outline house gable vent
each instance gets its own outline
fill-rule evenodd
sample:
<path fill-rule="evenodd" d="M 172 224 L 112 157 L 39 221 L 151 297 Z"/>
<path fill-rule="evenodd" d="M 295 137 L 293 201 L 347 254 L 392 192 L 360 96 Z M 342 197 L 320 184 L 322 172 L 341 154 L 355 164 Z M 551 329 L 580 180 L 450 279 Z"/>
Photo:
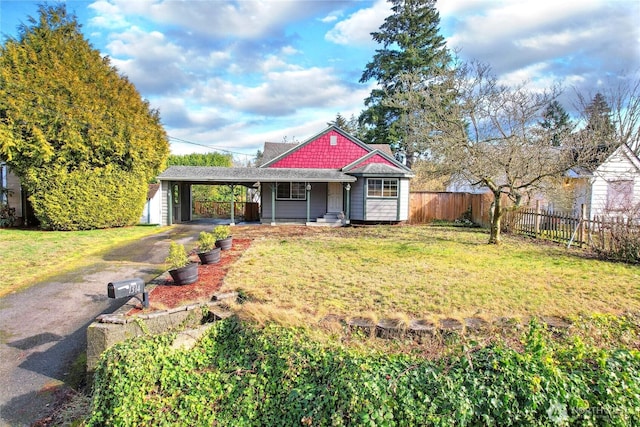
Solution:
<path fill-rule="evenodd" d="M 336 146 L 337 144 L 337 135 L 331 135 L 330 138 L 330 145 L 332 146 Z"/>

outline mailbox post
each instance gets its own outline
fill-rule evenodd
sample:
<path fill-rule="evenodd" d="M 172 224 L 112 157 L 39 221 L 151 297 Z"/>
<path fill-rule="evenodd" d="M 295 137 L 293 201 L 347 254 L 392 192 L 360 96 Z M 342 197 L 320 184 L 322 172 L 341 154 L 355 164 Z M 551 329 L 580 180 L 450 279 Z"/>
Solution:
<path fill-rule="evenodd" d="M 132 278 L 108 283 L 107 290 L 108 297 L 113 299 L 128 298 L 134 297 L 139 300 L 144 308 L 149 308 L 149 302 L 148 293 L 145 289 L 145 284 L 143 279 L 139 278 Z M 142 293 L 142 299 L 137 295 Z"/>

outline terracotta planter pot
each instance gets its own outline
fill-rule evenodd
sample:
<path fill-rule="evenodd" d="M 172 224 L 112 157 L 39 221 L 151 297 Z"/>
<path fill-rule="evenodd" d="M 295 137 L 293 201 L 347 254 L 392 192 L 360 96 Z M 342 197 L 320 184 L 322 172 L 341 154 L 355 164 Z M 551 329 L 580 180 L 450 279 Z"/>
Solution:
<path fill-rule="evenodd" d="M 219 248 L 222 250 L 230 250 L 232 247 L 232 236 L 230 236 L 226 238 L 221 240 L 217 240 L 215 244 L 217 245 L 215 246 Z"/>
<path fill-rule="evenodd" d="M 215 264 L 219 262 L 220 260 L 220 253 L 221 249 L 217 247 L 207 252 L 198 253 L 198 255 L 200 259 L 202 264 Z"/>
<path fill-rule="evenodd" d="M 173 270 L 169 270 L 169 272 L 174 281 L 175 285 L 185 285 L 193 283 L 198 280 L 198 263 L 190 263 L 189 265 Z"/>

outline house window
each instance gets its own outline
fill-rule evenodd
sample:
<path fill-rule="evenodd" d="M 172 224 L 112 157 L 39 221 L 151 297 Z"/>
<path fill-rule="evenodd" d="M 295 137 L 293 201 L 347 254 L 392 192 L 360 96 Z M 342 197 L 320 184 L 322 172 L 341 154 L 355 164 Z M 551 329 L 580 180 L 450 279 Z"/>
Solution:
<path fill-rule="evenodd" d="M 381 198 L 398 198 L 398 179 L 367 179 L 367 197 L 374 198 L 378 197 Z"/>
<path fill-rule="evenodd" d="M 607 210 L 624 210 L 630 208 L 633 202 L 633 188 L 634 184 L 633 180 L 620 180 L 616 181 L 611 181 L 607 183 Z"/>
<path fill-rule="evenodd" d="M 306 200 L 306 186 L 304 182 L 286 182 L 282 183 L 277 183 L 277 187 L 276 196 L 277 200 Z"/>

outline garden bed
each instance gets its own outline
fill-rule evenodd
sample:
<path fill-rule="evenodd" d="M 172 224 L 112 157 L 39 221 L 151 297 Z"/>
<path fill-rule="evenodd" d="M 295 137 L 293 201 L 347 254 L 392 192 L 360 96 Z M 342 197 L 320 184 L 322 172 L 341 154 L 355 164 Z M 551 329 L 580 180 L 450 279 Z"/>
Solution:
<path fill-rule="evenodd" d="M 140 304 L 127 312 L 129 316 L 171 309 L 182 306 L 211 301 L 212 297 L 221 287 L 229 269 L 251 245 L 253 239 L 234 239 L 232 249 L 223 253 L 220 262 L 216 264 L 202 264 L 198 266 L 199 276 L 197 281 L 188 285 L 176 286 L 170 276 L 166 273 L 160 276 L 151 282 L 152 287 L 149 292 L 149 307 L 143 310 Z M 189 255 L 194 261 L 198 257 L 194 254 Z"/>

